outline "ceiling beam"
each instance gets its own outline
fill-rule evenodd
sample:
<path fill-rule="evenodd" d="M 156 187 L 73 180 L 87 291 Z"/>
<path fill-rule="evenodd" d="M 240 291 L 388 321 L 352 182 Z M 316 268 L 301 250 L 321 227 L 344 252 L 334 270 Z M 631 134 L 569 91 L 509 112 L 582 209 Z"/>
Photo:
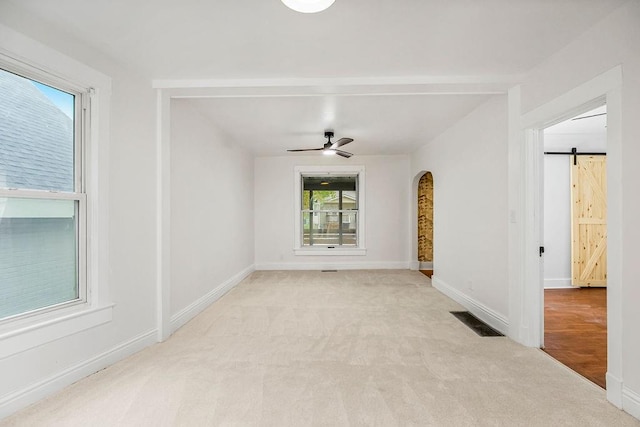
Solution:
<path fill-rule="evenodd" d="M 278 79 L 203 79 L 181 80 L 152 80 L 152 88 L 170 90 L 172 97 L 181 98 L 238 97 L 324 96 L 411 95 L 445 95 L 472 94 L 477 95 L 504 94 L 510 88 L 522 81 L 522 75 L 507 75 L 503 76 L 429 76 L 395 77 L 331 78 L 310 79 L 306 78 Z"/>

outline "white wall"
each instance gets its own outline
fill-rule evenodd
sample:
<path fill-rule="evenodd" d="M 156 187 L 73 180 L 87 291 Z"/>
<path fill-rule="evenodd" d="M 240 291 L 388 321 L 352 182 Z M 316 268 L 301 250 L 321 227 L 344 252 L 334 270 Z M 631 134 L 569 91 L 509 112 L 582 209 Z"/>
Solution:
<path fill-rule="evenodd" d="M 621 169 L 614 169 L 609 161 L 609 179 L 609 197 L 621 208 L 621 215 L 613 221 L 609 217 L 609 251 L 612 250 L 612 239 L 620 239 L 614 243 L 622 249 L 616 265 L 612 265 L 609 256 L 609 279 L 608 298 L 609 320 L 609 349 L 616 342 L 621 342 L 621 351 L 609 356 L 609 373 L 614 373 L 617 378 L 608 377 L 608 396 L 621 395 L 621 399 L 613 398 L 636 417 L 640 417 L 640 340 L 637 326 L 640 322 L 640 311 L 637 307 L 640 300 L 640 265 L 637 261 L 640 257 L 640 229 L 637 225 L 637 220 L 640 216 L 640 198 L 637 191 L 640 186 L 640 168 L 636 167 L 640 154 L 640 96 L 640 1 L 630 0 L 591 28 L 571 43 L 530 72 L 521 88 L 521 109 L 524 114 L 550 102 L 559 96 L 568 93 L 574 88 L 619 65 L 622 67 L 622 82 L 619 106 L 607 105 L 609 120 L 616 115 L 620 118 L 620 147 L 612 147 L 612 141 L 608 140 L 608 153 L 621 159 Z M 621 109 L 612 116 L 612 108 Z"/>
<path fill-rule="evenodd" d="M 570 156 L 545 155 L 544 160 L 544 240 L 543 244 L 545 248 L 544 261 L 544 288 L 556 288 L 571 287 L 571 232 L 570 203 Z"/>
<path fill-rule="evenodd" d="M 236 143 L 225 138 L 197 111 L 192 108 L 186 100 L 173 99 L 171 105 L 171 312 L 174 317 L 224 284 L 231 278 L 252 268 L 254 253 L 253 216 L 253 157 Z"/>
<path fill-rule="evenodd" d="M 255 257 L 256 269 L 310 269 L 333 268 L 409 268 L 409 256 L 407 247 L 410 213 L 407 208 L 409 204 L 408 174 L 409 160 L 407 156 L 355 156 L 349 159 L 321 156 L 290 156 L 255 159 Z M 294 166 L 329 165 L 365 165 L 366 186 L 366 224 L 366 246 L 367 252 L 365 256 L 294 256 Z"/>
<path fill-rule="evenodd" d="M 110 285 L 111 297 L 118 310 L 126 310 L 115 324 L 115 342 L 120 342 L 132 336 L 135 331 L 149 331 L 155 329 L 156 262 L 155 254 L 156 244 L 156 186 L 155 173 L 156 169 L 155 124 L 155 93 L 148 88 L 147 80 L 125 69 L 109 70 L 113 83 L 110 136 L 109 208 L 108 213 L 110 235 L 109 240 Z"/>
<path fill-rule="evenodd" d="M 505 332 L 508 312 L 507 257 L 507 96 L 495 96 L 415 153 L 411 162 L 412 180 L 423 171 L 432 171 L 434 184 L 434 284 L 495 327 Z"/>

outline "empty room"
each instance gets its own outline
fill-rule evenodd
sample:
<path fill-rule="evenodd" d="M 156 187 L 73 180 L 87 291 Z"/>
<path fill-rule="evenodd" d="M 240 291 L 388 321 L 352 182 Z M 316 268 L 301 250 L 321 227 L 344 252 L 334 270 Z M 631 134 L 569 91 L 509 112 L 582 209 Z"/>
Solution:
<path fill-rule="evenodd" d="M 633 162 L 640 157 L 640 5 L 637 0 L 447 0 L 277 0 L 161 1 L 0 0 L 0 426 L 315 425 L 481 425 L 640 425 L 640 262 L 640 227 L 640 169 Z M 578 307 L 588 321 L 604 324 L 597 360 L 579 344 L 564 352 L 567 361 L 553 354 L 551 332 L 561 331 L 575 309 L 550 298 L 551 295 L 603 295 L 598 317 L 588 304 Z M 561 130 L 576 117 L 581 125 L 597 118 L 605 148 L 592 149 L 586 132 Z M 602 161 L 581 178 L 589 190 L 578 193 L 569 176 L 574 160 Z M 597 361 L 596 377 L 575 367 Z M 587 323 L 571 339 L 588 343 Z M 570 262 L 569 245 L 584 256 Z M 568 227 L 571 214 L 585 226 Z"/>

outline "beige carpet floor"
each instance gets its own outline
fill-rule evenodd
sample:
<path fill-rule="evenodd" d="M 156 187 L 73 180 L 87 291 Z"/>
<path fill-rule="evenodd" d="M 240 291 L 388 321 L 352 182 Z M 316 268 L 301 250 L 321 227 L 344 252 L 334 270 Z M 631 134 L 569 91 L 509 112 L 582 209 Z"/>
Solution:
<path fill-rule="evenodd" d="M 523 347 L 504 337 L 479 337 L 448 312 L 463 308 L 431 287 L 429 279 L 417 271 L 342 271 L 333 273 L 311 272 L 256 272 L 168 339 L 81 381 L 1 422 L 2 426 L 478 426 L 638 426 L 639 422 L 605 401 L 605 392 L 538 350 Z"/>

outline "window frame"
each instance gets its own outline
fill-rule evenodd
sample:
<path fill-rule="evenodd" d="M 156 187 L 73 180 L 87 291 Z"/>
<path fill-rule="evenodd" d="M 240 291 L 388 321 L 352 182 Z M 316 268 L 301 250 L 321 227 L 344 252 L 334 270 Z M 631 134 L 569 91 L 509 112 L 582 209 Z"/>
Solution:
<path fill-rule="evenodd" d="M 294 166 L 294 246 L 293 250 L 295 255 L 317 255 L 362 256 L 366 255 L 365 234 L 365 209 L 366 205 L 365 200 L 366 191 L 365 178 L 365 167 L 361 165 L 356 165 L 352 166 Z M 339 176 L 352 175 L 356 176 L 357 200 L 357 234 L 356 238 L 357 244 L 355 247 L 334 246 L 304 246 L 302 236 L 303 230 L 302 223 L 304 210 L 302 204 L 302 180 L 304 176 L 333 176 Z"/>
<path fill-rule="evenodd" d="M 110 302 L 108 280 L 108 197 L 107 173 L 108 169 L 108 131 L 111 78 L 68 57 L 6 28 L 0 27 L 0 38 L 9 42 L 0 46 L 0 68 L 24 77 L 75 95 L 74 116 L 74 192 L 0 188 L 0 197 L 69 200 L 77 200 L 78 218 L 76 224 L 77 252 L 78 298 L 65 302 L 7 317 L 0 321 L 0 360 L 42 345 L 112 321 L 114 304 Z M 55 69 L 42 64 L 42 60 L 55 65 Z M 20 54 L 7 50 L 12 45 Z"/>
<path fill-rule="evenodd" d="M 74 192 L 21 188 L 12 188 L 0 187 L 0 198 L 15 199 L 60 200 L 73 201 L 77 203 L 76 214 L 76 227 L 75 238 L 77 247 L 75 260 L 76 264 L 76 275 L 77 298 L 59 303 L 53 304 L 16 314 L 0 319 L 0 325 L 22 318 L 27 318 L 87 302 L 87 282 L 86 278 L 87 262 L 87 202 L 86 187 L 84 181 L 84 169 L 85 161 L 84 157 L 86 138 L 85 130 L 88 125 L 85 119 L 85 113 L 88 104 L 89 90 L 81 90 L 52 76 L 43 77 L 34 70 L 26 70 L 22 67 L 9 66 L 0 60 L 0 70 L 14 74 L 25 79 L 46 85 L 74 96 L 74 112 L 73 123 L 74 127 L 73 140 L 73 182 Z"/>

